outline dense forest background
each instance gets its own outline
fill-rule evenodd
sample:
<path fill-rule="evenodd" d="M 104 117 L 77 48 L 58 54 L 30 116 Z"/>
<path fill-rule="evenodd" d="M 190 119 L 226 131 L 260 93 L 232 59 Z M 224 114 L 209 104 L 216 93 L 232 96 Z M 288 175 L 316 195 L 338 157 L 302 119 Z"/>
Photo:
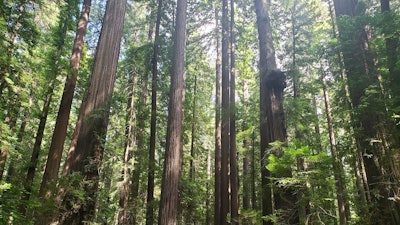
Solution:
<path fill-rule="evenodd" d="M 326 224 L 399 225 L 400 219 L 400 1 L 391 0 L 156 0 L 0 0 L 0 224 L 165 224 Z"/>

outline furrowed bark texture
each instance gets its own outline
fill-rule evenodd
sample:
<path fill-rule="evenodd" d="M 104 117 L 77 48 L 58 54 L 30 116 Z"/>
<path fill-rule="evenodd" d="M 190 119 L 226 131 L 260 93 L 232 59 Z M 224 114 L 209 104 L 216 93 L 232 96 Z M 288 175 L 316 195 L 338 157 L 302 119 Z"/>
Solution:
<path fill-rule="evenodd" d="M 186 0 L 178 0 L 176 11 L 176 20 L 174 40 L 174 50 L 172 64 L 170 94 L 168 117 L 166 149 L 165 154 L 164 169 L 162 181 L 161 195 L 159 213 L 159 225 L 173 225 L 177 224 L 178 194 L 178 187 L 182 164 L 182 141 L 181 139 L 183 123 L 183 107 L 185 72 L 185 58 L 186 36 L 186 16 L 187 4 Z"/>
<path fill-rule="evenodd" d="M 80 62 L 84 44 L 84 38 L 86 33 L 90 10 L 91 4 L 91 0 L 85 0 L 83 4 L 81 16 L 77 25 L 77 29 L 70 60 L 71 72 L 67 77 L 62 97 L 60 104 L 55 126 L 47 159 L 46 166 L 42 180 L 39 193 L 39 198 L 43 200 L 52 197 L 55 187 L 55 182 L 57 179 L 61 161 L 64 143 L 66 138 L 68 122 L 77 79 Z"/>
<path fill-rule="evenodd" d="M 110 105 L 113 91 L 121 40 L 127 0 L 108 0 L 107 2 L 103 25 L 96 53 L 89 89 L 82 113 L 83 119 L 79 134 L 75 151 L 69 153 L 71 154 L 68 168 L 65 172 L 69 174 L 76 172 L 81 174 L 84 182 L 78 185 L 84 188 L 85 199 L 84 203 L 67 193 L 62 204 L 63 210 L 63 214 L 59 224 L 80 224 L 84 221 L 92 221 L 95 210 L 95 205 L 97 196 L 99 177 L 99 170 L 103 155 L 106 130 L 107 129 Z"/>
<path fill-rule="evenodd" d="M 260 93 L 260 144 L 261 156 L 262 214 L 264 216 L 275 214 L 274 207 L 284 211 L 278 215 L 280 219 L 294 223 L 298 223 L 298 213 L 294 207 L 296 200 L 295 192 L 289 187 L 281 187 L 275 184 L 271 185 L 271 172 L 265 167 L 268 163 L 268 157 L 270 153 L 267 152 L 270 144 L 277 141 L 286 143 L 287 139 L 283 106 L 283 89 L 286 87 L 285 74 L 277 69 L 275 58 L 275 51 L 272 38 L 272 32 L 268 10 L 269 7 L 266 0 L 254 0 L 255 5 L 257 20 L 259 47 Z M 280 174 L 272 174 L 276 177 L 291 177 L 291 171 L 289 167 L 285 172 Z M 276 157 L 281 157 L 283 153 L 281 148 L 272 152 Z M 264 220 L 262 224 L 273 224 L 272 220 Z"/>

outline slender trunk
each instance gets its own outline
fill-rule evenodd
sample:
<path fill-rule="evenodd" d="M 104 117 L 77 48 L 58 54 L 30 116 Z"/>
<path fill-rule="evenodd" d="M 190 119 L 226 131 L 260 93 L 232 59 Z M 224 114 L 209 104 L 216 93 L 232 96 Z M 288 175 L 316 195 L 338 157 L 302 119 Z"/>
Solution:
<path fill-rule="evenodd" d="M 342 166 L 342 162 L 339 155 L 336 143 L 335 133 L 333 125 L 333 121 L 330 102 L 327 90 L 327 86 L 326 83 L 324 74 L 322 78 L 323 91 L 325 107 L 325 112 L 327 120 L 331 153 L 334 159 L 333 164 L 333 170 L 336 187 L 336 194 L 338 207 L 339 217 L 339 224 L 343 225 L 347 224 L 349 212 L 347 212 L 347 203 L 345 194 L 346 188 L 344 178 L 344 174 Z"/>
<path fill-rule="evenodd" d="M 251 173 L 251 157 L 250 140 L 246 139 L 244 140 L 243 141 L 243 147 L 245 151 L 243 159 L 243 177 L 242 181 L 243 187 L 243 209 L 248 211 L 251 207 L 251 193 L 252 185 L 250 177 Z M 246 118 L 249 114 L 249 95 L 250 97 L 247 81 L 243 79 L 242 87 L 243 95 L 244 115 Z M 247 120 L 243 120 L 242 126 L 242 130 L 245 131 L 249 129 L 249 127 L 246 121 Z"/>
<path fill-rule="evenodd" d="M 212 194 L 211 190 L 212 186 L 211 187 L 212 169 L 212 153 L 211 148 L 208 148 L 207 161 L 207 174 L 206 193 L 206 200 L 205 204 L 206 208 L 206 221 L 205 225 L 211 225 L 212 212 L 211 205 L 211 200 Z"/>
<path fill-rule="evenodd" d="M 154 223 L 154 176 L 155 160 L 156 138 L 156 130 L 157 108 L 157 94 L 158 84 L 157 86 L 158 78 L 158 65 L 159 43 L 159 38 L 160 28 L 163 0 L 158 0 L 157 13 L 154 42 L 153 46 L 152 69 L 152 81 L 151 104 L 150 132 L 149 162 L 148 175 L 147 194 L 146 217 L 146 225 L 153 225 Z"/>
<path fill-rule="evenodd" d="M 60 33 L 58 34 L 61 41 L 56 44 L 56 52 L 52 62 L 54 63 L 54 65 L 50 65 L 52 68 L 50 76 L 50 83 L 46 95 L 38 128 L 32 153 L 24 186 L 25 192 L 22 198 L 22 202 L 29 200 L 32 188 L 33 181 L 35 174 L 40 152 L 41 148 L 41 144 L 43 139 L 48 113 L 50 109 L 50 105 L 52 98 L 57 75 L 60 69 L 59 66 L 59 62 L 65 42 L 65 38 L 67 33 L 68 27 L 64 22 L 70 18 L 61 18 L 61 22 L 58 28 Z M 21 214 L 25 215 L 26 206 L 21 202 L 20 209 Z"/>
<path fill-rule="evenodd" d="M 197 92 L 197 76 L 195 75 L 194 80 L 193 99 L 192 114 L 191 135 L 190 156 L 190 166 L 189 177 L 191 182 L 194 183 L 196 182 L 196 168 L 195 159 L 196 155 L 195 150 L 195 141 L 196 135 L 195 130 L 197 122 L 196 118 L 197 118 L 196 106 Z M 196 224 L 196 218 L 195 214 L 197 202 L 193 198 L 191 201 L 188 209 L 189 217 L 187 221 L 191 221 L 189 222 L 194 225 Z M 193 189 L 189 189 L 189 196 L 193 196 L 197 193 L 193 193 Z"/>
<path fill-rule="evenodd" d="M 162 179 L 161 195 L 159 213 L 159 225 L 175 225 L 177 221 L 178 195 L 178 186 L 181 173 L 182 161 L 182 142 L 181 138 L 183 126 L 183 101 L 185 90 L 184 84 L 185 80 L 185 57 L 186 35 L 186 20 L 187 0 L 178 0 L 176 11 L 176 21 L 174 37 L 174 51 L 172 61 L 171 80 L 167 130 L 166 143 L 163 178 Z"/>
<path fill-rule="evenodd" d="M 256 169 L 255 165 L 256 161 L 255 156 L 255 144 L 256 140 L 255 136 L 255 132 L 253 130 L 252 134 L 252 138 L 251 157 L 251 202 L 252 208 L 253 210 L 258 209 L 258 205 L 256 193 Z"/>
<path fill-rule="evenodd" d="M 236 110 L 235 101 L 236 95 L 235 91 L 236 87 L 235 80 L 235 33 L 234 27 L 235 21 L 235 17 L 234 12 L 235 8 L 234 6 L 235 0 L 230 0 L 230 91 L 229 89 L 230 99 L 229 105 L 230 115 L 230 149 L 230 171 L 231 203 L 231 224 L 239 224 L 239 181 L 237 161 L 236 133 Z"/>
<path fill-rule="evenodd" d="M 214 178 L 214 189 L 215 187 L 214 196 L 214 224 L 220 224 L 221 200 L 221 84 L 220 86 L 221 78 L 221 61 L 220 36 L 220 32 L 218 10 L 215 5 L 215 9 L 216 34 L 215 32 L 216 40 L 216 50 L 217 54 L 216 59 L 216 65 L 215 96 L 215 147 Z"/>
<path fill-rule="evenodd" d="M 66 137 L 68 122 L 77 79 L 80 62 L 84 44 L 84 38 L 86 33 L 90 10 L 91 4 L 91 0 L 85 0 L 83 4 L 81 16 L 77 25 L 77 29 L 72 51 L 70 62 L 71 72 L 67 77 L 62 97 L 60 104 L 55 126 L 46 163 L 46 165 L 41 184 L 39 194 L 39 199 L 44 202 L 53 196 L 55 188 L 55 181 L 57 180 L 63 151 L 64 143 Z"/>
<path fill-rule="evenodd" d="M 99 177 L 99 169 L 101 165 L 104 148 L 105 138 L 108 122 L 110 105 L 113 91 L 116 71 L 117 66 L 127 1 L 125 0 L 108 0 L 107 2 L 103 25 L 97 49 L 88 93 L 86 101 L 83 111 L 82 121 L 75 151 L 65 174 L 71 174 L 75 172 L 80 173 L 83 178 L 82 186 L 87 198 L 84 202 L 77 199 L 74 200 L 72 195 L 67 193 L 63 200 L 62 206 L 63 212 L 60 220 L 60 224 L 80 224 L 84 221 L 92 221 L 95 210 L 95 205 L 97 196 Z M 73 201 L 73 206 L 69 203 Z M 75 207 L 73 211 L 71 207 Z"/>
<path fill-rule="evenodd" d="M 294 126 L 295 138 L 303 142 L 304 140 L 304 134 L 301 133 L 298 127 L 298 124 L 300 119 L 299 112 L 301 112 L 300 96 L 299 85 L 300 87 L 299 72 L 297 66 L 297 57 L 296 59 L 297 49 L 296 25 L 297 21 L 296 17 L 297 7 L 297 2 L 294 0 L 291 11 L 292 39 L 292 74 L 293 92 L 295 117 Z M 304 183 L 302 188 L 298 191 L 299 199 L 301 199 L 298 205 L 298 211 L 300 224 L 305 224 L 307 220 L 307 217 L 310 213 L 310 209 L 309 196 L 306 196 L 308 187 L 307 188 L 307 183 L 308 182 Z M 306 167 L 304 157 L 299 156 L 301 157 L 297 157 L 297 169 L 300 173 L 304 173 L 306 171 Z"/>
<path fill-rule="evenodd" d="M 195 182 L 195 174 L 196 168 L 194 159 L 196 158 L 194 146 L 195 142 L 195 129 L 197 114 L 196 116 L 196 111 L 197 85 L 197 77 L 195 74 L 194 83 L 193 97 L 192 116 L 191 135 L 190 155 L 190 168 L 189 175 L 191 182 Z"/>
<path fill-rule="evenodd" d="M 132 161 L 133 153 L 133 149 L 136 144 L 135 137 L 135 133 L 133 123 L 135 121 L 134 102 L 134 94 L 133 94 L 136 84 L 136 79 L 132 74 L 128 83 L 130 87 L 128 98 L 126 121 L 125 130 L 125 137 L 126 137 L 124 149 L 123 174 L 122 187 L 121 185 L 119 203 L 120 211 L 118 217 L 118 224 L 124 225 L 124 224 L 128 225 L 133 223 L 132 213 L 130 211 L 130 204 L 131 182 L 135 182 L 137 181 L 132 181 L 130 176 L 133 164 Z"/>
<path fill-rule="evenodd" d="M 221 20 L 222 30 L 222 72 L 221 76 L 222 80 L 222 87 L 221 96 L 222 94 L 221 104 L 222 108 L 221 109 L 222 113 L 221 122 L 221 208 L 220 214 L 221 216 L 219 224 L 222 225 L 228 224 L 228 217 L 230 205 L 229 184 L 229 170 L 230 136 L 229 134 L 230 130 L 230 102 L 229 85 L 230 87 L 229 79 L 230 81 L 229 72 L 230 68 L 229 67 L 229 19 L 228 0 L 222 0 L 222 16 Z"/>
<path fill-rule="evenodd" d="M 45 99 L 43 107 L 37 132 L 29 165 L 28 170 L 25 181 L 24 186 L 25 191 L 20 204 L 20 211 L 23 216 L 26 212 L 26 202 L 30 199 L 32 188 L 34 178 L 37 166 L 39 160 L 39 156 L 41 148 L 42 140 L 43 140 L 46 123 L 49 111 L 54 88 L 54 82 L 56 81 L 51 81 L 51 83 Z"/>
<path fill-rule="evenodd" d="M 249 178 L 250 172 L 250 159 L 249 155 L 250 151 L 250 144 L 249 140 L 244 140 L 243 145 L 244 148 L 246 152 L 245 151 L 245 155 L 243 158 L 243 183 L 243 209 L 245 210 L 249 210 L 251 207 L 251 183 Z"/>
<path fill-rule="evenodd" d="M 140 83 L 140 87 L 137 111 L 136 130 L 136 139 L 137 147 L 133 153 L 136 159 L 133 164 L 133 170 L 131 174 L 131 182 L 132 180 L 130 202 L 129 204 L 132 209 L 130 217 L 132 217 L 132 225 L 137 225 L 137 216 L 139 208 L 139 194 L 140 178 L 140 174 L 143 169 L 144 165 L 143 160 L 139 160 L 144 156 L 146 151 L 145 140 L 145 123 L 147 115 L 147 110 L 146 112 L 148 90 L 147 86 L 148 74 L 149 71 L 146 70 Z"/>

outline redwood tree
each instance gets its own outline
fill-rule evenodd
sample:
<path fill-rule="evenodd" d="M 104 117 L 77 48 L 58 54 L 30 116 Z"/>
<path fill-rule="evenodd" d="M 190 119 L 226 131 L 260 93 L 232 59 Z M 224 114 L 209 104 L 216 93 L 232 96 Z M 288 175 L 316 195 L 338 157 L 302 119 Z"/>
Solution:
<path fill-rule="evenodd" d="M 398 209 L 400 203 L 390 200 L 393 196 L 394 189 L 398 186 L 389 180 L 392 169 L 384 155 L 389 154 L 388 149 L 392 148 L 390 141 L 387 141 L 387 136 L 390 136 L 388 120 L 383 102 L 382 95 L 378 94 L 374 94 L 371 90 L 375 89 L 376 93 L 383 91 L 382 89 L 378 90 L 380 86 L 379 76 L 376 66 L 376 60 L 375 56 L 370 48 L 370 29 L 367 25 L 358 22 L 358 18 L 365 16 L 365 9 L 362 3 L 356 0 L 350 1 L 338 0 L 334 0 L 335 13 L 338 21 L 338 26 L 340 45 L 343 58 L 343 62 L 347 78 L 347 83 L 349 90 L 349 97 L 354 111 L 358 113 L 352 113 L 352 125 L 355 131 L 355 137 L 358 148 L 358 154 L 362 155 L 360 166 L 365 166 L 366 179 L 364 181 L 367 191 L 367 198 L 370 202 L 370 217 L 369 221 L 373 224 L 398 224 L 400 220 Z M 351 28 L 347 27 L 348 24 L 353 24 Z"/>
<path fill-rule="evenodd" d="M 68 174 L 77 173 L 81 174 L 84 182 L 78 186 L 82 186 L 85 194 L 85 202 L 78 198 L 74 199 L 71 195 L 67 193 L 63 200 L 63 207 L 65 210 L 60 221 L 61 224 L 80 224 L 84 221 L 91 221 L 95 212 L 95 205 L 97 196 L 99 177 L 99 169 L 102 160 L 110 106 L 112 96 L 119 53 L 127 1 L 125 0 L 108 0 L 107 2 L 103 25 L 97 49 L 88 93 L 86 97 L 86 103 L 81 109 L 83 117 L 82 124 L 79 134 L 76 147 L 74 152 L 68 152 L 71 154 L 67 172 Z M 75 207 L 73 211 L 71 207 Z"/>
<path fill-rule="evenodd" d="M 298 223 L 298 215 L 294 211 L 293 206 L 296 202 L 295 195 L 291 188 L 279 186 L 275 181 L 273 185 L 270 178 L 273 176 L 278 178 L 289 177 L 292 175 L 289 167 L 283 174 L 273 174 L 267 168 L 269 154 L 268 151 L 272 143 L 286 143 L 287 137 L 285 123 L 285 118 L 283 110 L 283 90 L 286 85 L 284 73 L 277 69 L 275 58 L 275 51 L 272 38 L 272 31 L 270 23 L 269 11 L 269 6 L 266 0 L 255 0 L 255 8 L 257 17 L 257 21 L 259 45 L 260 102 L 260 139 L 261 161 L 261 168 L 262 204 L 262 216 L 270 216 L 276 213 L 275 209 L 285 210 L 282 215 L 284 219 L 293 223 Z M 277 157 L 281 157 L 283 154 L 282 148 L 278 147 L 271 152 Z M 263 220 L 264 225 L 274 223 L 271 219 Z"/>
<path fill-rule="evenodd" d="M 68 75 L 66 80 L 62 97 L 60 104 L 55 126 L 54 129 L 51 143 L 47 159 L 46 166 L 42 180 L 39 193 L 39 198 L 50 198 L 53 194 L 55 188 L 54 183 L 57 179 L 61 161 L 64 143 L 66 136 L 70 112 L 79 70 L 81 57 L 84 44 L 84 38 L 86 33 L 89 16 L 91 5 L 91 0 L 85 0 L 83 3 L 81 16 L 77 25 L 77 29 L 72 51 L 70 62 L 71 71 Z"/>
<path fill-rule="evenodd" d="M 150 132 L 149 163 L 147 182 L 147 194 L 146 217 L 146 225 L 152 225 L 154 222 L 154 208 L 153 204 L 154 198 L 154 171 L 155 163 L 156 137 L 157 99 L 157 92 L 158 87 L 157 83 L 158 77 L 158 71 L 157 67 L 158 63 L 159 45 L 160 35 L 160 28 L 163 0 L 158 0 L 157 13 L 156 23 L 155 28 L 155 34 L 153 47 L 152 66 L 152 79 L 151 102 Z"/>
<path fill-rule="evenodd" d="M 185 83 L 185 60 L 186 38 L 186 20 L 187 0 L 178 0 L 176 10 L 176 19 L 174 37 L 174 51 L 172 60 L 171 77 L 170 92 L 169 97 L 168 118 L 164 167 L 162 180 L 161 195 L 159 213 L 159 225 L 175 225 L 177 221 L 178 195 L 178 186 L 181 173 L 182 163 L 182 139 L 181 137 L 183 129 L 183 101 L 185 90 L 184 81 Z"/>
<path fill-rule="evenodd" d="M 221 60 L 220 39 L 219 37 L 220 33 L 218 10 L 214 5 L 216 26 L 215 30 L 216 42 L 216 58 L 215 75 L 216 73 L 215 86 L 215 141 L 214 172 L 214 189 L 215 187 L 214 196 L 214 224 L 219 224 L 220 220 L 221 195 L 221 87 L 220 83 L 221 77 Z"/>

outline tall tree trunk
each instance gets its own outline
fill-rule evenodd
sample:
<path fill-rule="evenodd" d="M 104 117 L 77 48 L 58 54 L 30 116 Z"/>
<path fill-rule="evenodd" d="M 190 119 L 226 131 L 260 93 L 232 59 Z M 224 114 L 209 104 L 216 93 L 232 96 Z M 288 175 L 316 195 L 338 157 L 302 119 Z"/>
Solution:
<path fill-rule="evenodd" d="M 273 45 L 268 45 L 272 43 L 272 33 L 270 25 L 270 20 L 268 12 L 268 8 L 266 0 L 254 0 L 257 19 L 259 46 L 259 58 L 260 80 L 260 131 L 261 171 L 262 205 L 262 216 L 272 215 L 275 212 L 273 211 L 271 181 L 270 179 L 271 175 L 270 171 L 266 168 L 268 158 L 267 151 L 269 142 L 272 142 L 272 137 L 268 137 L 268 123 L 271 118 L 267 118 L 267 98 L 268 98 L 266 86 L 264 84 L 268 71 L 276 69 L 275 52 Z M 270 220 L 264 220 L 262 225 L 271 225 L 274 223 Z"/>
<path fill-rule="evenodd" d="M 155 35 L 153 47 L 152 66 L 152 80 L 151 103 L 150 133 L 149 161 L 147 191 L 146 219 L 146 225 L 154 225 L 154 173 L 155 165 L 156 133 L 157 106 L 158 72 L 158 61 L 160 33 L 160 28 L 163 0 L 158 0 L 157 13 L 155 28 Z"/>
<path fill-rule="evenodd" d="M 103 25 L 97 49 L 86 102 L 83 109 L 83 119 L 79 134 L 75 151 L 71 158 L 70 164 L 66 173 L 70 174 L 77 172 L 81 174 L 83 178 L 82 186 L 86 196 L 85 202 L 72 198 L 71 194 L 67 194 L 63 199 L 62 208 L 65 209 L 60 220 L 60 224 L 80 224 L 84 221 L 91 221 L 95 212 L 95 206 L 97 195 L 99 176 L 98 172 L 101 165 L 104 148 L 105 136 L 107 129 L 110 105 L 112 96 L 119 53 L 127 1 L 125 0 L 108 0 L 107 2 Z M 70 210 L 73 205 L 75 210 Z"/>
<path fill-rule="evenodd" d="M 304 134 L 301 133 L 298 127 L 298 123 L 300 119 L 301 106 L 300 101 L 300 90 L 299 92 L 300 83 L 299 74 L 296 55 L 298 46 L 297 45 L 297 39 L 296 35 L 297 31 L 296 24 L 298 27 L 296 15 L 297 11 L 297 2 L 293 1 L 292 5 L 291 14 L 291 22 L 292 28 L 291 32 L 292 40 L 292 80 L 293 88 L 294 110 L 295 114 L 294 119 L 294 126 L 295 138 L 303 142 L 304 140 Z M 306 181 L 298 192 L 299 199 L 301 199 L 298 205 L 299 214 L 299 218 L 300 224 L 305 224 L 307 220 L 307 215 L 311 214 L 310 213 L 310 209 L 309 196 L 307 196 L 307 183 Z M 306 167 L 304 157 L 299 156 L 301 157 L 297 157 L 297 170 L 301 173 L 305 173 Z"/>
<path fill-rule="evenodd" d="M 41 114 L 38 129 L 36 134 L 35 141 L 33 148 L 25 181 L 24 186 L 25 191 L 21 200 L 20 207 L 20 211 L 23 216 L 26 212 L 26 203 L 30 198 L 31 195 L 33 182 L 37 166 L 39 160 L 39 156 L 41 148 L 42 140 L 43 140 L 46 123 L 49 111 L 54 88 L 54 79 L 50 84 L 49 90 L 47 92 Z"/>
<path fill-rule="evenodd" d="M 392 223 L 396 224 L 400 222 L 395 212 L 395 205 L 388 199 L 391 197 L 390 190 L 391 188 L 384 184 L 389 181 L 387 174 L 390 170 L 390 166 L 383 160 L 387 152 L 386 148 L 383 144 L 385 140 L 381 140 L 382 133 L 387 133 L 386 129 L 381 130 L 379 125 L 387 119 L 382 116 L 386 113 L 372 108 L 373 104 L 371 101 L 382 102 L 381 96 L 369 96 L 367 89 L 373 86 L 379 86 L 379 82 L 378 78 L 375 74 L 375 63 L 370 55 L 368 39 L 368 30 L 365 26 L 359 27 L 357 32 L 349 33 L 349 31 L 340 21 L 342 16 L 347 16 L 353 18 L 363 12 L 356 12 L 358 0 L 349 1 L 334 0 L 334 4 L 336 15 L 338 21 L 339 39 L 342 45 L 343 60 L 346 71 L 351 103 L 358 112 L 353 118 L 354 129 L 359 131 L 356 134 L 356 142 L 359 147 L 359 154 L 363 155 L 362 161 L 364 161 L 367 180 L 364 181 L 368 186 L 374 207 L 370 207 L 371 224 L 383 224 Z M 366 106 L 361 102 L 367 96 L 371 104 Z"/>
<path fill-rule="evenodd" d="M 231 224 L 239 224 L 239 187 L 237 159 L 236 134 L 236 114 L 235 97 L 236 99 L 235 91 L 236 87 L 235 80 L 235 43 L 235 26 L 234 28 L 235 20 L 235 16 L 234 12 L 235 8 L 234 6 L 235 0 L 230 0 L 230 88 L 229 92 L 230 96 L 229 108 L 230 112 L 229 114 L 230 126 L 230 147 L 229 145 L 230 153 L 230 171 L 231 205 L 230 203 L 231 209 Z"/>
<path fill-rule="evenodd" d="M 267 97 L 268 99 L 266 85 L 264 85 L 264 78 L 266 80 L 267 72 L 276 68 L 275 55 L 273 45 L 268 46 L 268 44 L 272 43 L 272 33 L 270 25 L 270 20 L 268 12 L 268 8 L 266 0 L 254 0 L 257 18 L 259 45 L 259 51 L 260 87 L 260 130 L 261 170 L 262 204 L 262 215 L 265 216 L 274 214 L 272 200 L 272 190 L 270 185 L 271 181 L 270 182 L 271 172 L 266 168 L 267 162 L 267 149 L 272 137 L 267 137 L 266 135 L 268 131 L 268 125 L 267 120 L 271 118 L 267 117 Z M 264 220 L 263 225 L 273 225 L 272 221 L 268 220 L 269 221 Z"/>
<path fill-rule="evenodd" d="M 215 69 L 216 74 L 215 85 L 215 142 L 214 180 L 214 224 L 219 224 L 221 215 L 220 216 L 221 204 L 221 84 L 220 86 L 221 78 L 221 63 L 220 36 L 219 17 L 218 13 L 219 11 L 217 8 L 216 3 L 214 7 L 215 13 L 215 17 L 216 27 L 215 31 L 216 41 L 216 65 Z"/>
<path fill-rule="evenodd" d="M 84 44 L 84 38 L 86 33 L 91 5 L 91 0 L 85 0 L 83 3 L 81 16 L 78 22 L 76 34 L 74 42 L 70 61 L 71 73 L 67 76 L 62 97 L 60 104 L 55 126 L 46 163 L 46 165 L 41 184 L 39 194 L 39 199 L 43 202 L 52 197 L 55 189 L 55 181 L 57 180 L 63 151 L 64 143 L 66 137 L 67 129 L 72 102 L 80 65 L 80 61 Z"/>
<path fill-rule="evenodd" d="M 172 62 L 171 79 L 170 94 L 167 131 L 164 168 L 162 183 L 160 204 L 159 213 L 159 225 L 175 225 L 177 221 L 178 195 L 178 187 L 182 164 L 182 140 L 181 140 L 183 121 L 183 101 L 185 90 L 184 84 L 185 80 L 185 58 L 186 36 L 186 20 L 187 0 L 178 0 L 176 11 L 176 20 L 174 38 L 174 50 Z"/>
<path fill-rule="evenodd" d="M 261 152 L 262 200 L 262 215 L 265 216 L 275 214 L 274 207 L 284 211 L 280 216 L 285 220 L 291 223 L 298 223 L 298 216 L 293 207 L 296 201 L 295 195 L 290 188 L 271 185 L 271 173 L 266 166 L 268 162 L 268 155 L 267 150 L 270 144 L 277 141 L 285 143 L 287 139 L 286 132 L 283 108 L 283 90 L 286 86 L 284 73 L 276 69 L 275 52 L 273 45 L 271 25 L 268 11 L 269 7 L 266 0 L 254 0 L 257 18 L 258 35 L 259 43 L 259 48 L 260 88 L 260 147 Z M 283 174 L 273 174 L 277 177 L 291 177 L 291 171 L 289 167 Z M 274 156 L 281 157 L 283 153 L 281 148 L 273 152 Z M 270 220 L 263 220 L 264 225 L 274 223 Z M 274 195 L 271 188 L 274 188 Z"/>
<path fill-rule="evenodd" d="M 131 185 L 130 207 L 132 207 L 132 211 L 130 217 L 132 217 L 132 221 L 131 225 L 136 225 L 138 217 L 137 216 L 139 208 L 139 196 L 140 178 L 140 174 L 143 169 L 144 165 L 143 160 L 139 160 L 145 156 L 146 149 L 145 140 L 145 121 L 147 120 L 147 116 L 148 112 L 146 110 L 147 105 L 148 87 L 148 78 L 149 68 L 146 68 L 142 78 L 140 78 L 140 82 L 139 84 L 141 87 L 139 91 L 139 96 L 137 109 L 136 132 L 136 139 L 137 147 L 133 153 L 136 159 L 133 165 L 133 170 L 131 174 L 132 186 Z"/>
<path fill-rule="evenodd" d="M 191 134 L 190 155 L 190 161 L 189 176 L 191 183 L 195 184 L 196 180 L 196 171 L 195 156 L 196 158 L 195 147 L 196 133 L 195 131 L 197 122 L 196 117 L 197 119 L 196 103 L 197 105 L 196 99 L 197 101 L 197 75 L 194 75 L 194 81 L 193 96 L 192 115 Z M 195 217 L 196 207 L 197 204 L 193 197 L 189 205 L 188 211 L 189 217 L 187 221 L 194 225 L 196 224 L 196 215 Z M 190 196 L 194 196 L 193 190 L 191 189 L 190 188 L 189 193 Z"/>
<path fill-rule="evenodd" d="M 130 183 L 137 182 L 131 179 L 131 174 L 133 164 L 132 159 L 134 152 L 133 148 L 136 146 L 135 129 L 133 124 L 135 120 L 134 101 L 134 92 L 136 84 L 136 78 L 132 74 L 128 82 L 129 86 L 129 89 L 126 120 L 125 131 L 125 137 L 126 137 L 124 149 L 123 172 L 123 178 L 121 187 L 120 192 L 120 196 L 119 203 L 120 211 L 118 215 L 118 224 L 124 225 L 133 224 L 133 213 L 130 211 L 132 200 L 130 197 L 132 184 Z"/>
<path fill-rule="evenodd" d="M 229 86 L 230 86 L 229 67 L 229 28 L 230 30 L 229 21 L 229 17 L 228 0 L 222 0 L 222 16 L 221 20 L 222 30 L 222 72 L 221 76 L 222 80 L 222 89 L 221 93 L 222 97 L 221 102 L 221 166 L 221 201 L 220 216 L 221 216 L 219 224 L 223 225 L 228 224 L 228 217 L 230 205 L 229 184 L 229 164 L 230 142 L 230 134 L 229 136 L 230 128 L 230 109 L 229 105 L 230 101 Z"/>
<path fill-rule="evenodd" d="M 346 205 L 348 204 L 346 198 L 345 194 L 346 188 L 344 177 L 344 173 L 341 160 L 338 152 L 333 124 L 333 120 L 329 98 L 327 90 L 327 87 L 324 73 L 321 78 L 323 87 L 323 91 L 325 108 L 325 112 L 328 126 L 329 138 L 331 153 L 334 159 L 333 164 L 333 170 L 335 182 L 339 217 L 339 224 L 344 225 L 348 223 L 348 216 L 351 213 L 347 211 L 348 207 Z"/>
<path fill-rule="evenodd" d="M 65 40 L 68 29 L 67 21 L 70 20 L 69 13 L 66 17 L 61 16 L 57 34 L 60 41 L 56 43 L 56 51 L 52 62 L 55 65 L 51 65 L 50 75 L 49 73 L 50 82 L 47 91 L 45 95 L 45 99 L 40 118 L 40 120 L 30 161 L 26 178 L 24 186 L 25 192 L 23 197 L 22 202 L 29 200 L 31 194 L 32 186 L 35 174 L 41 148 L 41 144 L 44 136 L 44 132 L 46 124 L 52 98 L 57 75 L 60 71 L 60 63 L 59 61 L 61 57 L 63 48 L 64 48 Z M 20 208 L 21 213 L 24 215 L 26 209 L 24 203 L 21 203 Z M 67 11 L 73 7 L 72 3 L 71 5 L 68 5 Z"/>
<path fill-rule="evenodd" d="M 390 90 L 391 102 L 391 108 L 389 114 L 399 115 L 400 111 L 397 106 L 400 105 L 400 75 L 400 66 L 396 65 L 399 59 L 398 56 L 399 52 L 400 42 L 398 38 L 398 33 L 396 37 L 395 30 L 392 26 L 395 17 L 393 12 L 390 7 L 390 0 L 380 0 L 381 7 L 381 11 L 384 17 L 383 32 L 385 36 L 386 53 L 387 59 L 387 64 L 389 72 L 388 77 L 388 81 L 387 83 Z M 395 181 L 400 179 L 400 154 L 398 151 L 389 155 L 387 160 L 390 165 L 390 168 L 392 176 L 391 180 L 393 185 L 394 193 L 399 193 L 400 187 L 397 183 L 397 186 Z M 389 120 L 391 127 L 388 134 L 382 136 L 390 136 L 390 148 L 399 148 L 400 144 L 400 141 L 398 137 L 400 133 L 400 126 L 397 125 L 393 128 L 393 121 Z M 400 223 L 400 204 L 398 203 L 394 210 L 393 214 L 397 218 L 397 222 Z M 398 123 L 398 119 L 394 121 Z M 389 22 L 389 25 L 385 24 Z"/>

